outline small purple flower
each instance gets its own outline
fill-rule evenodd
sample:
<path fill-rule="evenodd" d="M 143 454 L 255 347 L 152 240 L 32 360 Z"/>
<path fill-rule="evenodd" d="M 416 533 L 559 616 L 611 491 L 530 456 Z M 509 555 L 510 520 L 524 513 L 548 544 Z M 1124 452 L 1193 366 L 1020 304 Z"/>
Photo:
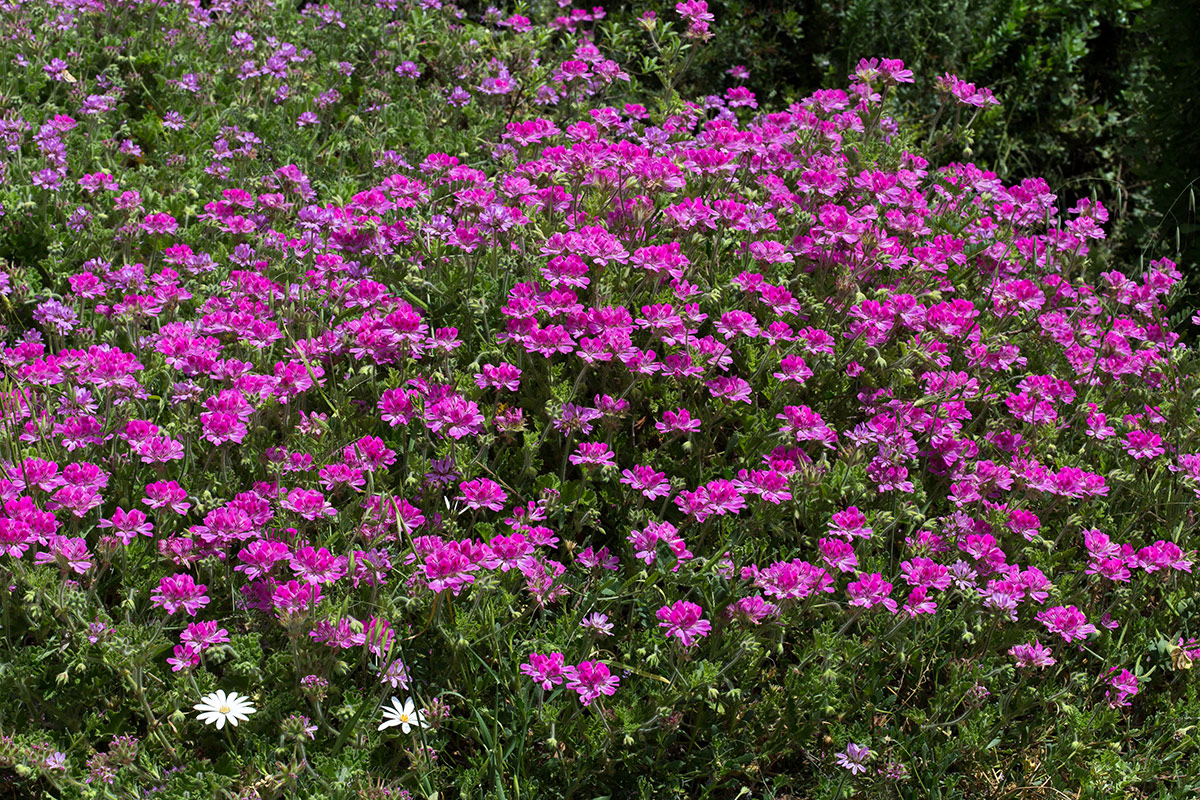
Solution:
<path fill-rule="evenodd" d="M 581 627 L 599 636 L 612 636 L 613 624 L 609 622 L 608 618 L 606 614 L 596 612 L 585 617 L 581 622 Z"/>
<path fill-rule="evenodd" d="M 464 107 L 470 103 L 471 95 L 464 89 L 460 86 L 455 86 L 449 93 L 447 97 L 447 103 L 452 106 L 460 108 Z"/>
<path fill-rule="evenodd" d="M 867 768 L 864 763 L 871 758 L 871 753 L 868 747 L 863 746 L 853 743 L 849 743 L 845 752 L 836 755 L 837 763 L 844 768 L 849 770 L 855 775 L 866 772 Z"/>

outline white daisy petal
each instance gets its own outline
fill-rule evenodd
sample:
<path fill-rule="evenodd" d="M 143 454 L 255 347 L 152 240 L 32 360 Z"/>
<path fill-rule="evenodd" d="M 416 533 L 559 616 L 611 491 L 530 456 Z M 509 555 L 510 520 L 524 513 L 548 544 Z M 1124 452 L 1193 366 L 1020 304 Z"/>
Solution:
<path fill-rule="evenodd" d="M 214 725 L 218 730 L 223 729 L 227 722 L 233 727 L 237 727 L 240 721 L 248 721 L 248 715 L 255 713 L 257 709 L 249 702 L 247 697 L 239 695 L 236 691 L 227 693 L 223 690 L 218 690 L 204 697 L 192 707 L 198 712 L 197 718 L 205 724 Z"/>

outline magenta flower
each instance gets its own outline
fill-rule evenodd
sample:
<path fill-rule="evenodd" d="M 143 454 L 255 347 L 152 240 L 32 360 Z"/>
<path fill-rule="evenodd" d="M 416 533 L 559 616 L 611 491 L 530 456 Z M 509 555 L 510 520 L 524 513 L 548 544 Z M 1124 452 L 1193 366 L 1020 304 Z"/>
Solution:
<path fill-rule="evenodd" d="M 680 408 L 673 412 L 669 411 L 664 413 L 662 421 L 655 424 L 655 429 L 663 433 L 682 434 L 692 433 L 700 430 L 701 420 L 692 418 L 688 409 Z"/>
<path fill-rule="evenodd" d="M 924 586 L 917 586 L 912 590 L 903 607 L 904 611 L 913 619 L 922 614 L 932 614 L 936 612 L 936 603 L 928 597 L 928 589 Z"/>
<path fill-rule="evenodd" d="M 686 647 L 690 647 L 698 640 L 708 635 L 711 630 L 711 623 L 707 620 L 702 618 L 703 610 L 699 605 L 682 600 L 678 600 L 672 605 L 662 607 L 656 613 L 657 618 L 661 620 L 659 626 L 667 629 L 666 633 L 668 637 L 675 636 Z"/>
<path fill-rule="evenodd" d="M 452 395 L 435 403 L 425 411 L 426 423 L 432 431 L 445 434 L 457 440 L 469 436 L 478 436 L 483 430 L 484 418 L 475 403 L 456 395 Z"/>
<path fill-rule="evenodd" d="M 612 674 L 604 663 L 597 661 L 584 661 L 576 666 L 566 666 L 562 668 L 562 673 L 567 679 L 566 687 L 577 692 L 583 705 L 588 706 L 602 695 L 614 695 L 620 683 L 620 677 Z"/>
<path fill-rule="evenodd" d="M 516 392 L 519 388 L 519 381 L 522 371 L 513 365 L 506 363 L 495 365 L 485 364 L 481 366 L 481 372 L 474 376 L 476 384 L 479 388 L 492 388 L 503 389 Z"/>
<path fill-rule="evenodd" d="M 590 545 L 578 554 L 576 561 L 580 566 L 586 569 L 603 569 L 616 572 L 619 568 L 619 559 L 611 554 L 607 547 L 603 547 L 597 552 Z"/>
<path fill-rule="evenodd" d="M 897 602 L 888 596 L 894 587 L 891 583 L 884 581 L 880 573 L 864 574 L 859 575 L 858 580 L 851 582 L 847 587 L 847 594 L 850 598 L 850 605 L 866 608 L 870 608 L 876 605 L 882 605 L 892 613 L 896 613 L 898 609 Z"/>
<path fill-rule="evenodd" d="M 1008 652 L 1014 657 L 1019 667 L 1031 668 L 1035 667 L 1042 668 L 1053 665 L 1056 661 L 1052 656 L 1050 649 L 1042 645 L 1036 638 L 1034 643 L 1014 645 Z"/>
<path fill-rule="evenodd" d="M 64 572 L 71 570 L 81 575 L 87 572 L 94 564 L 88 551 L 85 538 L 71 538 L 59 535 L 51 535 L 47 544 L 48 551 L 37 553 L 34 558 L 36 564 L 55 564 Z"/>
<path fill-rule="evenodd" d="M 196 585 L 191 576 L 185 573 L 162 577 L 158 588 L 151 595 L 152 605 L 163 607 L 168 615 L 174 615 L 178 610 L 182 609 L 192 616 L 201 608 L 210 602 L 206 594 L 206 585 Z"/>
<path fill-rule="evenodd" d="M 550 690 L 556 685 L 562 684 L 565 676 L 563 654 L 555 652 L 548 655 L 543 655 L 536 653 L 531 653 L 526 664 L 521 665 L 520 672 L 530 677 L 546 691 Z"/>
<path fill-rule="evenodd" d="M 219 623 L 215 621 L 207 621 L 208 622 L 189 623 L 186 629 L 180 638 L 185 644 L 193 646 L 202 652 L 213 645 L 229 642 L 228 630 L 219 627 Z"/>
<path fill-rule="evenodd" d="M 501 511 L 508 494 L 495 482 L 485 478 L 460 483 L 459 487 L 462 494 L 456 499 L 463 501 L 469 509 L 476 510 L 483 508 L 493 511 Z"/>
<path fill-rule="evenodd" d="M 306 520 L 315 521 L 323 517 L 330 518 L 337 516 L 337 511 L 326 500 L 323 494 L 319 491 L 294 488 L 279 502 L 282 508 L 297 514 Z"/>
<path fill-rule="evenodd" d="M 174 460 L 184 459 L 185 451 L 183 444 L 164 435 L 159 435 L 145 440 L 134 449 L 139 456 L 142 463 L 149 464 L 159 464 Z"/>
<path fill-rule="evenodd" d="M 1119 673 L 1110 679 L 1110 691 L 1106 692 L 1105 696 L 1111 708 L 1126 707 L 1131 706 L 1128 698 L 1135 696 L 1139 690 L 1137 677 L 1127 669 L 1122 669 Z M 1118 669 L 1114 667 L 1109 672 L 1114 672 Z"/>
<path fill-rule="evenodd" d="M 990 90 L 965 81 L 950 73 L 945 73 L 937 82 L 937 87 L 951 95 L 958 102 L 964 105 L 980 108 L 989 105 L 999 105 L 998 101 Z"/>
<path fill-rule="evenodd" d="M 417 413 L 413 401 L 415 393 L 401 388 L 385 390 L 379 400 L 377 406 L 381 413 L 382 420 L 391 426 L 406 425 Z"/>
<path fill-rule="evenodd" d="M 173 647 L 173 656 L 167 658 L 166 663 L 171 666 L 173 672 L 185 671 L 197 667 L 200 663 L 200 650 L 193 643 L 184 643 Z"/>
<path fill-rule="evenodd" d="M 103 504 L 103 498 L 93 486 L 64 485 L 60 487 L 46 503 L 46 508 L 51 510 L 62 509 L 67 509 L 76 517 L 81 518 L 87 515 L 87 513 Z"/>
<path fill-rule="evenodd" d="M 613 625 L 606 614 L 595 612 L 585 617 L 580 623 L 581 627 L 589 631 L 598 636 L 612 636 Z"/>
<path fill-rule="evenodd" d="M 1042 623 L 1050 633 L 1059 633 L 1067 643 L 1077 640 L 1083 640 L 1092 634 L 1098 633 L 1098 629 L 1087 621 L 1085 615 L 1074 606 L 1057 606 L 1038 613 L 1035 618 Z"/>
<path fill-rule="evenodd" d="M 693 554 L 688 550 L 685 542 L 674 526 L 667 522 L 657 523 L 652 521 L 647 523 L 642 530 L 633 530 L 627 538 L 634 545 L 635 556 L 643 561 L 648 565 L 654 563 L 658 557 L 657 546 L 660 541 L 667 544 L 678 561 L 671 571 L 677 571 L 681 562 L 692 558 Z"/>
<path fill-rule="evenodd" d="M 851 544 L 841 539 L 821 538 L 818 542 L 818 548 L 821 552 L 822 558 L 829 567 L 844 572 L 853 573 L 857 569 L 858 563 L 856 555 Z"/>
<path fill-rule="evenodd" d="M 321 589 L 319 584 L 301 583 L 293 580 L 275 587 L 270 599 L 270 604 L 282 618 L 303 613 L 315 607 L 321 598 Z"/>
<path fill-rule="evenodd" d="M 310 546 L 306 546 L 297 550 L 290 560 L 290 567 L 300 581 L 315 584 L 330 584 L 345 576 L 348 569 L 348 558 L 343 556 L 334 556 L 325 548 L 316 549 Z"/>
<path fill-rule="evenodd" d="M 1165 449 L 1162 445 L 1162 437 L 1158 434 L 1151 432 L 1139 430 L 1134 430 L 1129 432 L 1123 445 L 1126 451 L 1135 459 L 1143 459 L 1154 458 L 1164 453 Z"/>
<path fill-rule="evenodd" d="M 768 618 L 778 614 L 778 607 L 774 604 L 766 601 L 758 594 L 740 599 L 727 608 L 726 612 L 728 617 L 738 617 L 755 625 L 759 625 Z"/>
<path fill-rule="evenodd" d="M 207 412 L 200 415 L 201 424 L 204 438 L 215 445 L 219 445 L 228 442 L 241 443 L 248 430 L 246 426 L 239 417 L 233 414 L 217 412 Z"/>
<path fill-rule="evenodd" d="M 579 444 L 575 452 L 568 459 L 571 463 L 587 468 L 615 467 L 615 455 L 611 452 L 607 443 L 601 442 L 587 442 Z"/>
<path fill-rule="evenodd" d="M 153 537 L 153 524 L 147 521 L 146 515 L 141 511 L 136 509 L 126 512 L 118 506 L 110 519 L 101 519 L 98 523 L 98 528 L 112 528 L 116 536 L 126 545 L 130 544 L 138 534 L 149 537 Z"/>
<path fill-rule="evenodd" d="M 13 558 L 21 558 L 34 541 L 32 532 L 26 523 L 7 517 L 0 517 L 0 553 L 4 553 Z"/>
<path fill-rule="evenodd" d="M 1192 562 L 1185 556 L 1195 553 L 1186 554 L 1173 542 L 1165 540 L 1158 540 L 1153 544 L 1138 550 L 1136 556 L 1136 564 L 1149 573 L 1164 569 L 1171 569 L 1190 573 Z"/>
<path fill-rule="evenodd" d="M 522 533 L 515 533 L 510 536 L 496 536 L 485 547 L 486 554 L 480 564 L 486 569 L 500 569 L 503 573 L 515 568 L 519 569 L 532 559 L 535 549 Z"/>
<path fill-rule="evenodd" d="M 620 483 L 628 485 L 648 499 L 653 500 L 659 497 L 667 497 L 670 492 L 670 485 L 666 478 L 666 474 L 655 470 L 651 467 L 642 465 L 636 465 L 629 469 L 623 470 Z"/>
<path fill-rule="evenodd" d="M 464 548 L 461 543 L 450 542 L 438 548 L 424 558 L 423 572 L 430 590 L 436 593 L 448 589 L 456 597 L 464 587 L 474 582 L 474 573 L 485 556 L 483 549 L 476 553 L 469 548 L 470 542 L 465 543 L 469 546 Z"/>

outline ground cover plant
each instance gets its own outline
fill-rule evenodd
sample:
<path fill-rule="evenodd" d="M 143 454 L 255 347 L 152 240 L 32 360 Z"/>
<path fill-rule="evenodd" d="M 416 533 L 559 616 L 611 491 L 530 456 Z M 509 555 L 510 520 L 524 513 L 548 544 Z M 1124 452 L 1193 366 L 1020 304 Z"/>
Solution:
<path fill-rule="evenodd" d="M 1101 272 L 1088 258 L 1108 219 L 1103 205 L 925 155 L 1003 103 L 987 89 L 944 74 L 940 127 L 918 130 L 896 120 L 911 71 L 873 53 L 842 83 L 785 108 L 759 108 L 735 64 L 724 96 L 693 102 L 677 93 L 678 77 L 712 33 L 703 1 L 613 27 L 601 8 L 537 5 L 470 15 L 436 1 L 329 4 L 5 2 L 0 248 L 5 320 L 2 381 L 0 775 L 15 797 L 891 797 L 1182 796 L 1200 786 L 1195 757 L 1200 613 L 1193 576 L 1200 477 L 1197 361 L 1163 317 L 1182 279 L 1169 259 Z M 641 65 L 606 58 L 639 44 Z"/>

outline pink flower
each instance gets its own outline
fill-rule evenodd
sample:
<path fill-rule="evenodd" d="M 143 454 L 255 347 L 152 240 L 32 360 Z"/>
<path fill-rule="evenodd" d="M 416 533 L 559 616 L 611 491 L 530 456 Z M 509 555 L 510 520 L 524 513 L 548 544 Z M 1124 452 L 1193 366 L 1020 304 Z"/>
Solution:
<path fill-rule="evenodd" d="M 290 567 L 299 580 L 307 583 L 320 584 L 331 584 L 347 574 L 348 558 L 343 556 L 334 556 L 325 548 L 315 549 L 309 545 L 297 550 L 290 560 Z"/>
<path fill-rule="evenodd" d="M 294 615 L 301 614 L 315 607 L 321 598 L 321 590 L 319 584 L 301 583 L 293 580 L 275 587 L 270 599 L 271 606 L 275 608 L 281 619 Z"/>
<path fill-rule="evenodd" d="M 1085 639 L 1091 634 L 1098 633 L 1098 629 L 1087 622 L 1086 616 L 1074 606 L 1057 606 L 1038 613 L 1036 617 L 1050 632 L 1060 634 L 1066 642 Z"/>
<path fill-rule="evenodd" d="M 167 664 L 171 666 L 173 672 L 183 671 L 192 669 L 200 664 L 200 650 L 191 643 L 184 643 L 186 644 L 176 645 L 173 649 L 173 656 L 167 658 Z"/>
<path fill-rule="evenodd" d="M 822 558 L 829 567 L 845 572 L 853 573 L 859 564 L 851 543 L 838 539 L 826 538 L 819 538 L 818 547 L 821 552 Z"/>
<path fill-rule="evenodd" d="M 184 459 L 185 451 L 183 444 L 164 435 L 159 435 L 145 440 L 136 447 L 135 451 L 140 457 L 141 462 L 147 464 L 157 464 L 175 460 Z"/>
<path fill-rule="evenodd" d="M 331 518 L 337 516 L 337 511 L 329 505 L 322 493 L 318 491 L 295 488 L 288 492 L 286 496 L 280 503 L 282 508 L 297 514 L 306 520 L 313 521 L 323 517 Z"/>
<path fill-rule="evenodd" d="M 714 398 L 724 399 L 730 402 L 743 402 L 747 404 L 752 404 L 752 388 L 748 382 L 737 376 L 715 378 L 705 383 Z"/>
<path fill-rule="evenodd" d="M 213 444 L 218 445 L 228 442 L 241 443 L 248 430 L 246 426 L 239 417 L 233 414 L 218 412 L 207 412 L 200 415 L 204 438 Z"/>
<path fill-rule="evenodd" d="M 474 375 L 476 385 L 480 388 L 500 388 L 516 392 L 519 388 L 519 381 L 522 371 L 513 365 L 506 363 L 495 365 L 485 364 L 481 366 L 481 373 Z"/>
<path fill-rule="evenodd" d="M 508 494 L 494 481 L 485 478 L 460 483 L 459 487 L 462 494 L 456 499 L 464 501 L 468 509 L 476 510 L 483 508 L 493 511 L 501 511 Z"/>
<path fill-rule="evenodd" d="M 519 568 L 532 559 L 535 549 L 533 545 L 527 541 L 525 535 L 521 533 L 515 533 L 511 536 L 496 536 L 488 544 L 485 549 L 487 553 L 480 565 L 487 569 L 500 569 L 503 573 L 515 568 Z"/>
<path fill-rule="evenodd" d="M 934 589 L 943 590 L 949 587 L 951 580 L 948 569 L 944 566 L 924 557 L 916 557 L 911 560 L 902 562 L 901 569 L 904 575 L 905 582 L 912 586 L 921 586 Z"/>
<path fill-rule="evenodd" d="M 572 463 L 584 467 L 594 468 L 610 466 L 615 467 L 615 455 L 611 452 L 607 443 L 601 442 L 585 442 L 578 445 L 576 452 L 567 459 Z"/>
<path fill-rule="evenodd" d="M 921 614 L 933 614 L 936 610 L 936 603 L 928 598 L 928 589 L 924 586 L 918 586 L 911 591 L 903 607 L 904 610 L 909 616 L 914 618 Z"/>
<path fill-rule="evenodd" d="M 189 623 L 181 638 L 184 643 L 193 646 L 202 651 L 215 644 L 230 642 L 227 630 L 219 627 L 219 623 L 215 621 L 207 621 L 208 622 Z"/>
<path fill-rule="evenodd" d="M 147 521 L 146 515 L 141 511 L 136 509 L 126 512 L 118 506 L 110 519 L 101 519 L 98 524 L 98 528 L 111 528 L 124 545 L 130 544 L 138 534 L 149 537 L 153 537 L 153 524 Z"/>
<path fill-rule="evenodd" d="M 7 517 L 0 517 L 0 553 L 4 553 L 13 558 L 21 558 L 34 541 L 32 532 L 26 523 Z"/>
<path fill-rule="evenodd" d="M 174 615 L 178 610 L 182 609 L 192 616 L 201 608 L 210 602 L 206 594 L 206 585 L 196 585 L 190 575 L 185 573 L 162 577 L 158 587 L 151 596 L 152 605 L 163 607 L 168 615 Z"/>
<path fill-rule="evenodd" d="M 382 420 L 391 426 L 406 425 L 417 413 L 412 399 L 416 393 L 400 388 L 395 388 L 384 391 L 378 402 L 377 407 L 380 411 Z"/>
<path fill-rule="evenodd" d="M 1050 649 L 1043 646 L 1036 638 L 1034 644 L 1023 644 L 1015 645 L 1009 650 L 1009 654 L 1015 658 L 1019 666 L 1029 668 L 1037 667 L 1042 668 L 1053 665 L 1057 661 L 1052 657 Z"/>
<path fill-rule="evenodd" d="M 1120 673 L 1112 677 L 1110 681 L 1111 691 L 1105 692 L 1111 708 L 1125 707 L 1132 706 L 1128 699 L 1138 694 L 1138 678 L 1127 669 L 1121 669 Z M 1114 672 L 1118 668 L 1114 667 L 1109 672 Z"/>
<path fill-rule="evenodd" d="M 348 466 L 373 472 L 390 466 L 396 462 L 396 452 L 388 448 L 380 438 L 372 436 L 364 436 L 352 444 L 346 446 L 343 450 L 343 461 Z"/>
<path fill-rule="evenodd" d="M 857 537 L 869 539 L 872 533 L 872 529 L 866 525 L 866 516 L 856 507 L 850 507 L 845 510 L 832 514 L 832 520 L 829 524 L 830 533 L 850 539 Z"/>
<path fill-rule="evenodd" d="M 548 655 L 543 655 L 536 653 L 531 653 L 528 658 L 528 663 L 521 665 L 520 672 L 528 676 L 541 686 L 542 690 L 549 691 L 556 685 L 562 684 L 565 676 L 563 654 L 555 652 Z"/>
<path fill-rule="evenodd" d="M 1123 445 L 1124 449 L 1135 459 L 1143 459 L 1154 458 L 1164 453 L 1165 449 L 1162 445 L 1162 437 L 1158 434 L 1140 430 L 1134 430 L 1129 432 Z"/>
<path fill-rule="evenodd" d="M 674 526 L 666 522 L 658 523 L 650 521 L 646 524 L 643 530 L 633 530 L 627 539 L 634 545 L 635 557 L 642 560 L 648 565 L 654 563 L 657 559 L 657 545 L 660 541 L 668 544 L 677 561 L 672 570 L 677 571 L 681 562 L 693 557 L 692 553 L 687 550 L 686 544 Z"/>
<path fill-rule="evenodd" d="M 603 569 L 614 571 L 619 570 L 619 559 L 615 556 L 611 555 L 607 547 L 602 547 L 599 551 L 595 551 L 589 546 L 579 553 L 575 560 L 584 569 Z"/>
<path fill-rule="evenodd" d="M 673 412 L 669 411 L 664 413 L 663 420 L 655 425 L 656 430 L 662 433 L 685 434 L 699 431 L 701 426 L 701 420 L 692 418 L 688 409 L 680 408 Z"/>
<path fill-rule="evenodd" d="M 656 613 L 657 618 L 661 620 L 659 627 L 667 628 L 667 637 L 676 636 L 685 647 L 690 647 L 701 638 L 707 636 L 711 629 L 711 623 L 702 617 L 703 610 L 699 605 L 682 600 L 678 600 L 672 605 L 662 607 Z"/>
<path fill-rule="evenodd" d="M 484 418 L 475 403 L 456 395 L 452 395 L 435 403 L 425 411 L 425 420 L 429 428 L 436 433 L 443 433 L 457 440 L 469 436 L 478 436 L 483 430 Z"/>
<path fill-rule="evenodd" d="M 961 104 L 976 107 L 982 107 L 988 105 L 998 105 L 999 103 L 990 90 L 965 81 L 950 73 L 945 73 L 936 83 L 938 88 L 949 93 Z"/>
<path fill-rule="evenodd" d="M 826 570 L 799 559 L 774 563 L 765 569 L 759 570 L 756 565 L 742 569 L 742 578 L 751 580 L 769 596 L 782 600 L 802 600 L 818 592 L 831 594 L 834 590 L 833 579 Z"/>
<path fill-rule="evenodd" d="M 667 497 L 670 492 L 670 486 L 665 473 L 658 472 L 651 467 L 642 465 L 636 465 L 630 469 L 623 470 L 620 483 L 625 484 L 638 491 L 648 499 L 653 500 L 659 497 Z"/>
<path fill-rule="evenodd" d="M 619 677 L 611 674 L 607 666 L 601 662 L 584 661 L 576 666 L 567 666 L 562 668 L 563 675 L 567 678 L 566 688 L 576 691 L 580 695 L 580 699 L 584 706 L 588 706 L 602 695 L 611 695 L 615 693 L 620 681 Z"/>
<path fill-rule="evenodd" d="M 894 587 L 891 583 L 884 581 L 880 573 L 864 574 L 859 575 L 858 580 L 851 582 L 847 587 L 847 595 L 851 598 L 849 605 L 870 608 L 876 605 L 882 605 L 892 613 L 896 613 L 898 609 L 897 602 L 888 596 Z"/>
<path fill-rule="evenodd" d="M 191 506 L 186 500 L 187 494 L 176 481 L 162 481 L 148 484 L 145 488 L 147 497 L 141 501 L 152 509 L 169 508 L 176 513 L 181 515 L 187 513 Z"/>
<path fill-rule="evenodd" d="M 755 625 L 759 625 L 766 619 L 778 613 L 778 606 L 766 601 L 759 594 L 740 599 L 726 609 L 726 614 L 730 617 L 739 617 Z"/>
<path fill-rule="evenodd" d="M 850 743 L 844 752 L 836 755 L 837 763 L 845 769 L 850 770 L 853 775 L 866 772 L 867 768 L 865 762 L 870 759 L 872 754 L 868 747 Z"/>
<path fill-rule="evenodd" d="M 436 593 L 448 589 L 455 597 L 461 592 L 462 588 L 474 582 L 474 573 L 478 568 L 479 564 L 486 556 L 482 547 L 477 553 L 468 540 L 461 543 L 452 541 L 437 548 L 424 558 L 423 573 L 430 590 Z"/>

